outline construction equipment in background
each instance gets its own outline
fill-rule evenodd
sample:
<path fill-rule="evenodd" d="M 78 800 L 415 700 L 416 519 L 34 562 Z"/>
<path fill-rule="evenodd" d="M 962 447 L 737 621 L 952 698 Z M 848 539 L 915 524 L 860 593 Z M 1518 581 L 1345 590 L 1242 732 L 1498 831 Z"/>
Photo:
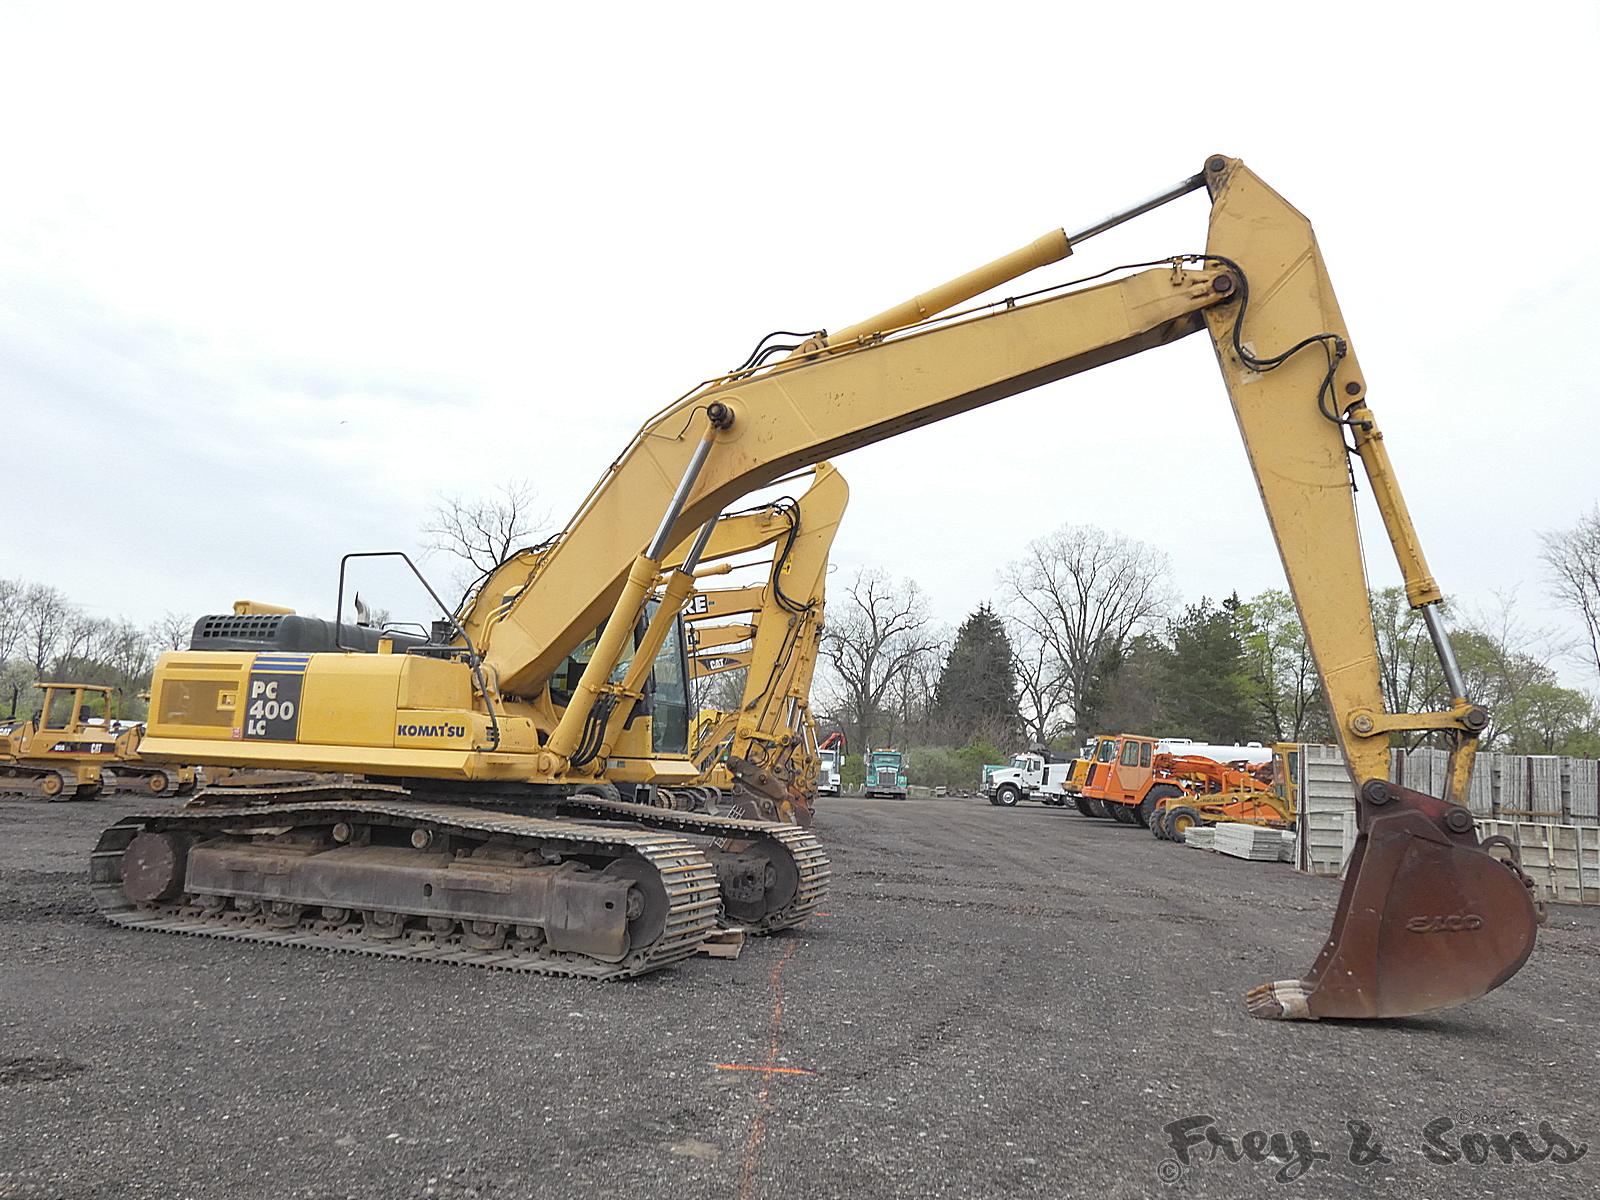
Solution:
<path fill-rule="evenodd" d="M 783 532 L 767 540 L 772 550 L 761 586 L 697 590 L 685 607 L 686 638 L 699 659 L 725 655 L 725 648 L 748 641 L 748 648 L 737 652 L 747 670 L 737 705 L 700 726 L 689 753 L 701 773 L 698 783 L 727 793 L 727 814 L 809 825 L 816 797 L 821 759 L 809 697 L 822 636 L 829 553 L 848 502 L 849 490 L 844 477 L 826 461 L 815 466 L 810 487 L 797 499 L 786 497 L 762 509 L 722 517 L 721 525 L 770 511 Z M 709 564 L 701 573 L 712 574 L 718 567 Z"/>
<path fill-rule="evenodd" d="M 689 676 L 691 680 L 697 680 L 750 667 L 752 659 L 750 649 L 722 651 L 693 655 L 689 660 Z"/>
<path fill-rule="evenodd" d="M 1046 748 L 1012 755 L 1007 764 L 994 766 L 984 765 L 981 786 L 982 794 L 995 806 L 1013 807 L 1023 799 L 1035 799 L 1049 806 L 1065 806 L 1070 798 L 1064 787 L 1070 778 L 1074 761 Z"/>
<path fill-rule="evenodd" d="M 819 742 L 817 747 L 818 769 L 816 789 L 818 796 L 839 797 L 842 787 L 841 770 L 843 757 L 846 752 L 845 739 L 842 731 L 834 730 Z"/>
<path fill-rule="evenodd" d="M 105 833 L 90 866 L 107 918 L 130 926 L 278 942 L 584 974 L 636 974 L 692 953 L 720 905 L 791 925 L 815 908 L 822 850 L 793 827 L 680 814 L 585 797 L 596 781 L 657 785 L 693 779 L 680 609 L 693 588 L 697 551 L 677 571 L 663 568 L 674 545 L 702 546 L 729 505 L 800 467 L 1207 330 L 1358 796 L 1358 836 L 1329 940 L 1308 975 L 1257 987 L 1246 998 L 1254 1016 L 1286 1018 L 1401 1016 L 1465 1002 L 1507 981 L 1531 954 L 1537 924 L 1525 874 L 1480 845 L 1463 799 L 1487 711 L 1471 701 L 1438 611 L 1443 598 L 1416 541 L 1317 242 L 1306 219 L 1238 160 L 1214 156 L 1197 175 L 1070 235 L 1059 229 L 1003 258 L 846 329 L 789 344 L 765 338 L 736 370 L 694 388 L 650 419 L 554 539 L 503 562 L 457 612 L 445 606 L 426 644 L 377 652 L 165 654 L 157 667 L 150 742 L 172 761 L 359 772 L 369 783 L 325 797 L 264 793 L 256 804 L 132 816 Z M 1389 713 L 1384 703 L 1353 495 L 1352 463 L 1360 459 L 1408 589 L 1432 637 L 1452 698 L 1439 712 Z M 1211 199 L 1206 248 L 953 312 L 956 306 L 1065 256 L 1084 240 L 1197 190 Z M 1427 730 L 1453 746 L 1449 782 L 1441 799 L 1387 782 L 1390 735 Z M 728 856 L 716 847 L 746 837 L 759 851 Z"/>
<path fill-rule="evenodd" d="M 142 762 L 138 752 L 143 726 L 135 722 L 117 722 L 116 689 L 107 686 L 67 682 L 47 682 L 34 685 L 42 694 L 39 712 L 31 718 L 10 717 L 0 721 L 0 790 L 40 795 L 51 801 L 95 799 L 102 794 L 107 770 L 118 787 L 128 782 L 145 794 L 157 797 L 192 790 L 196 778 L 194 766 Z"/>
<path fill-rule="evenodd" d="M 1257 825 L 1281 830 L 1295 828 L 1296 809 L 1291 780 L 1298 749 L 1293 743 L 1272 746 L 1270 761 L 1249 765 L 1243 762 L 1222 763 L 1205 756 L 1158 754 L 1153 764 L 1162 777 L 1182 788 L 1181 794 L 1165 796 L 1149 816 L 1149 829 L 1157 839 L 1182 841 L 1190 828 L 1221 823 Z"/>
<path fill-rule="evenodd" d="M 905 798 L 907 793 L 909 765 L 903 752 L 890 748 L 881 748 L 869 751 L 864 756 L 865 771 L 863 789 L 863 796 L 870 798 Z"/>
<path fill-rule="evenodd" d="M 1196 743 L 1186 738 L 1160 739 L 1135 734 L 1099 735 L 1092 740 L 1085 757 L 1073 763 L 1071 783 L 1077 807 L 1084 815 L 1109 817 L 1123 823 L 1147 826 L 1160 802 L 1184 793 L 1182 782 L 1161 770 L 1158 758 L 1190 757 L 1217 763 L 1258 763 L 1271 761 L 1271 751 L 1257 743 L 1227 746 Z"/>

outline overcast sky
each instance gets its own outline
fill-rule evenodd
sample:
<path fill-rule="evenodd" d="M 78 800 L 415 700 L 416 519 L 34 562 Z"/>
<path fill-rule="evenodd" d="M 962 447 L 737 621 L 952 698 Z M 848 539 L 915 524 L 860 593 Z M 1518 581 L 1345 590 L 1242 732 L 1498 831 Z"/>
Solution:
<path fill-rule="evenodd" d="M 1513 588 L 1530 623 L 1566 624 L 1546 600 L 1536 532 L 1570 524 L 1600 493 L 1593 328 L 1600 311 L 1599 8 L 1595 5 L 1129 5 L 1112 15 L 1080 5 L 749 6 L 48 5 L 0 8 L 0 110 L 6 114 L 0 217 L 0 460 L 8 501 L 0 529 L 0 575 L 54 583 L 95 612 L 136 618 L 220 610 L 242 595 L 331 614 L 339 554 L 351 549 L 412 548 L 431 499 L 525 475 L 562 519 L 648 414 L 698 380 L 736 365 L 767 330 L 840 327 L 1059 226 L 1077 227 L 1197 170 L 1211 151 L 1240 156 L 1314 221 L 1416 522 L 1443 588 L 1473 606 Z M 1208 340 L 1201 336 L 842 458 L 853 500 L 834 553 L 841 573 L 869 564 L 918 580 L 949 623 L 997 592 L 996 569 L 1062 521 L 1092 522 L 1163 546 L 1187 598 L 1283 584 Z M 1193 196 L 1097 240 L 1037 283 L 1204 246 L 1205 200 Z M 1377 584 L 1398 579 L 1378 525 L 1366 539 Z M 401 613 L 420 613 L 417 597 L 375 579 L 365 590 Z"/>

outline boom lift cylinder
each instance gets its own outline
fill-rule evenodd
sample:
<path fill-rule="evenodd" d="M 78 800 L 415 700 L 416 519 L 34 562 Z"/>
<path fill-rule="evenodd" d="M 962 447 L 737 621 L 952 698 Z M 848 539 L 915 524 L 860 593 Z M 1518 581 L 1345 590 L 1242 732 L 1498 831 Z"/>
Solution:
<path fill-rule="evenodd" d="M 1073 247 L 1086 240 L 1206 186 L 1206 175 L 1202 172 L 1189 177 L 1168 188 L 1154 194 L 1143 201 L 1114 213 L 1070 236 L 1069 240 Z"/>
<path fill-rule="evenodd" d="M 1448 635 L 1436 607 L 1443 602 L 1442 593 L 1429 569 L 1403 497 L 1399 491 L 1383 439 L 1366 405 L 1361 402 L 1351 408 L 1347 417 L 1354 432 L 1355 447 L 1361 458 L 1401 569 L 1410 606 L 1420 611 L 1444 673 L 1452 704 L 1458 707 L 1466 706 L 1466 686 Z M 1352 382 L 1349 386 L 1360 392 L 1360 382 Z"/>
<path fill-rule="evenodd" d="M 1004 256 L 835 333 L 826 340 L 830 346 L 839 347 L 868 336 L 904 327 L 927 319 L 1036 269 L 1062 260 L 1071 253 L 1071 245 L 1063 230 L 1058 229 Z"/>
<path fill-rule="evenodd" d="M 717 418 L 713 415 L 713 423 L 697 445 L 651 541 L 630 569 L 627 583 L 616 602 L 564 714 L 545 745 L 547 753 L 569 761 L 580 744 L 582 732 L 634 628 L 636 618 L 658 580 L 661 558 L 672 548 L 671 534 L 710 452 L 717 433 Z M 715 523 L 714 518 L 703 530 L 697 545 L 701 552 Z M 692 586 L 692 565 L 687 575 Z"/>

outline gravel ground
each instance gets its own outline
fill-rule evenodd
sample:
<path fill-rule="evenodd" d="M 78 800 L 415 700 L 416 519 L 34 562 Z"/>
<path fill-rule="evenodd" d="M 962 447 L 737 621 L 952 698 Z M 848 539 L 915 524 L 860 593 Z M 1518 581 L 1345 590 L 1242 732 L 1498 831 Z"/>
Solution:
<path fill-rule="evenodd" d="M 1432 1163 L 1423 1154 L 1429 1122 L 1453 1122 L 1433 1140 L 1460 1147 L 1462 1134 L 1524 1131 L 1541 1151 L 1540 1121 L 1578 1147 L 1592 1135 L 1600 1046 L 1591 1033 L 1600 913 L 1556 907 L 1530 964 L 1510 985 L 1473 1005 L 1431 1018 L 1372 1024 L 1274 1024 L 1249 1020 L 1239 997 L 1252 984 L 1308 967 L 1329 925 L 1336 884 L 1156 842 L 1142 831 L 1049 808 L 996 809 L 979 800 L 827 801 L 817 824 L 835 859 L 834 893 L 807 931 L 749 943 L 737 961 L 701 959 L 634 983 L 599 985 L 117 931 L 95 917 L 81 875 L 97 831 L 141 802 L 111 798 L 90 805 L 0 799 L 0 1197 L 570 1197 L 605 1191 L 632 1197 L 1272 1195 L 1281 1162 L 1176 1160 L 1165 1126 L 1188 1117 L 1212 1116 L 1219 1134 L 1297 1132 L 1320 1157 L 1292 1187 L 1316 1196 L 1600 1195 L 1600 1145 L 1574 1162 Z M 1349 1122 L 1366 1122 L 1391 1162 L 1351 1163 Z"/>

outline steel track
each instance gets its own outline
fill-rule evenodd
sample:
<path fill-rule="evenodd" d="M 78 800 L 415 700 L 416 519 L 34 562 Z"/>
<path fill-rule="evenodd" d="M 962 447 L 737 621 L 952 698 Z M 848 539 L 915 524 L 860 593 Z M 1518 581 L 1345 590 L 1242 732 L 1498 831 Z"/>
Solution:
<path fill-rule="evenodd" d="M 635 822 L 648 828 L 666 830 L 733 842 L 771 841 L 794 861 L 799 881 L 795 897 L 787 905 L 759 921 L 740 926 L 752 934 L 766 934 L 803 924 L 824 900 L 831 877 L 831 864 L 817 837 L 801 827 L 780 823 L 700 814 L 617 801 L 589 795 L 577 795 L 558 802 L 558 808 L 563 814 L 604 817 Z"/>
<path fill-rule="evenodd" d="M 715 870 L 705 856 L 688 841 L 647 830 L 487 811 L 474 807 L 411 802 L 401 798 L 352 798 L 348 787 L 341 799 L 296 799 L 287 803 L 194 807 L 132 814 L 104 831 L 91 859 L 91 883 L 104 918 L 124 928 L 558 976 L 610 979 L 638 976 L 690 957 L 716 925 L 720 902 Z M 344 819 L 367 823 L 379 818 L 410 827 L 501 835 L 538 843 L 568 843 L 572 849 L 637 855 L 653 865 L 669 900 L 662 936 L 615 964 L 577 954 L 524 947 L 483 950 L 464 945 L 458 934 L 438 935 L 415 929 L 396 941 L 374 938 L 360 925 L 314 921 L 287 929 L 271 927 L 263 915 L 227 911 L 213 916 L 190 904 L 133 905 L 121 888 L 121 855 L 136 834 L 146 829 L 187 829 L 218 834 L 287 825 L 328 823 Z"/>

